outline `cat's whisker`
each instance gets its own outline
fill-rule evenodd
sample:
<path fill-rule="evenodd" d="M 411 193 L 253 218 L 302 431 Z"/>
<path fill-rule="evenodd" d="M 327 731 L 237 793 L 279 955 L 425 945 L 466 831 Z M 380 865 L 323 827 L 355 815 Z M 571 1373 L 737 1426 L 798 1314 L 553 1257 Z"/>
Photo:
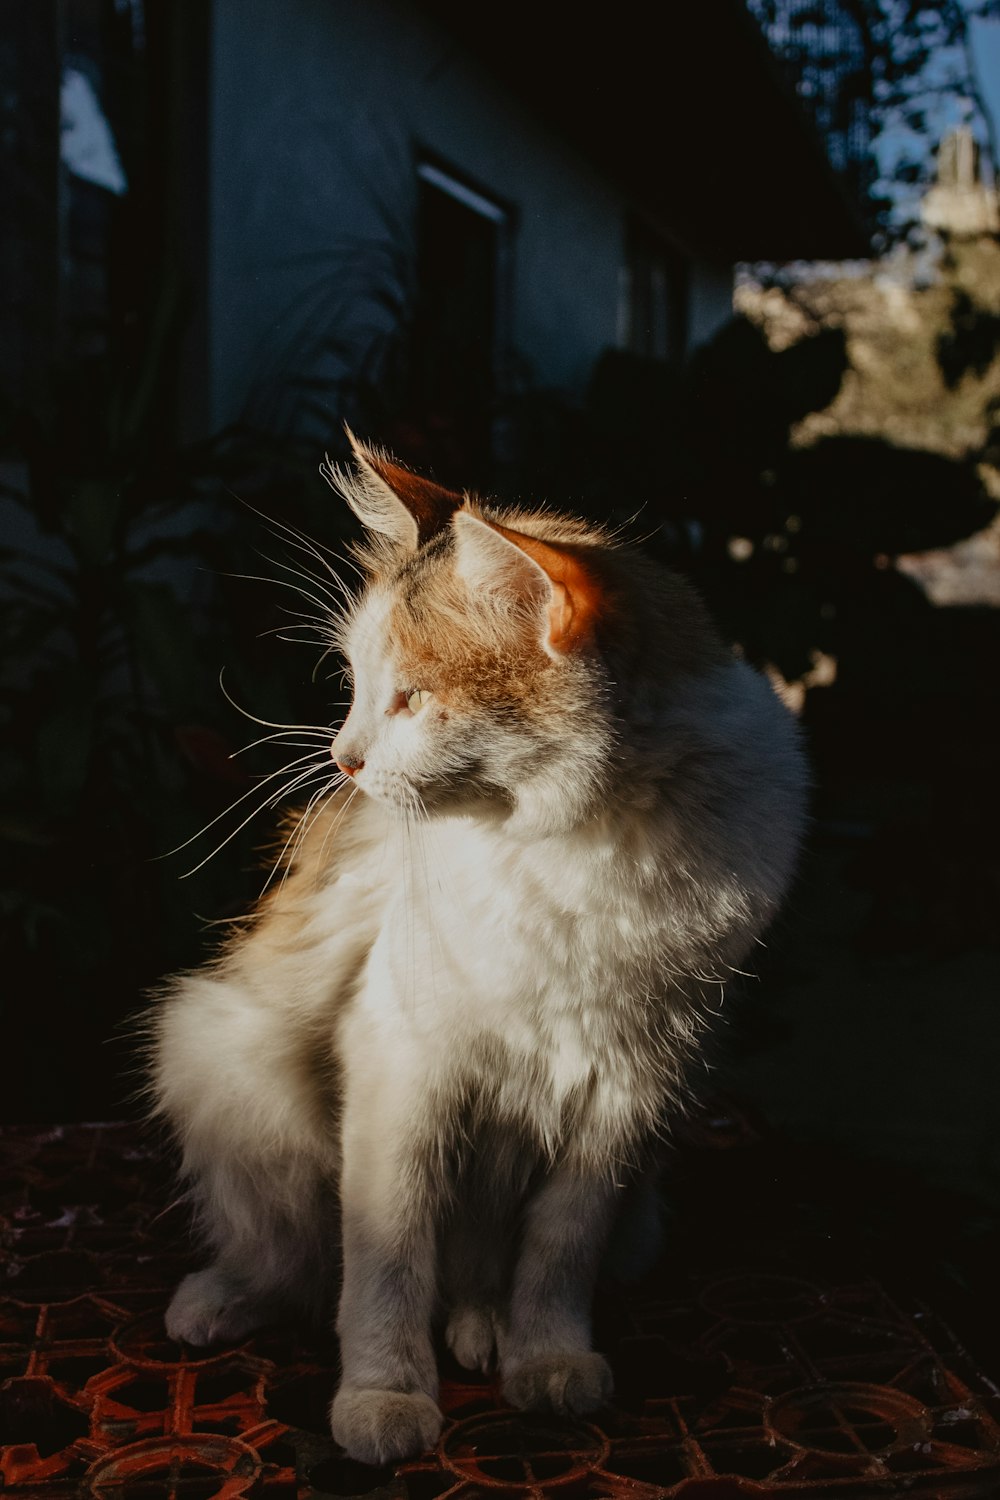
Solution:
<path fill-rule="evenodd" d="M 318 679 L 319 670 L 328 657 L 337 650 L 336 644 L 330 644 L 323 652 L 315 664 L 311 676 L 311 682 L 315 684 Z M 331 680 L 335 674 L 331 674 L 326 680 Z"/>
<path fill-rule="evenodd" d="M 298 549 L 312 556 L 325 568 L 332 578 L 345 592 L 348 598 L 354 599 L 353 592 L 339 570 L 341 567 L 349 569 L 361 582 L 365 582 L 365 573 L 346 552 L 338 552 L 301 532 L 292 529 L 293 545 L 297 545 Z M 328 558 L 332 558 L 337 567 L 331 565 Z"/>
<path fill-rule="evenodd" d="M 274 566 L 282 569 L 301 582 L 294 585 L 303 597 L 315 600 L 312 590 L 318 590 L 327 602 L 322 606 L 332 621 L 341 620 L 353 610 L 356 604 L 356 598 L 344 580 L 315 549 L 302 545 L 294 539 L 278 537 L 304 555 L 315 557 L 325 569 L 325 576 L 319 575 L 300 563 L 271 557 L 262 553 L 258 554 Z M 287 584 L 288 580 L 275 580 Z M 345 559 L 347 566 L 353 566 Z"/>
<path fill-rule="evenodd" d="M 301 612 L 284 608 L 281 612 L 290 616 L 289 620 L 267 628 L 258 633 L 258 640 L 276 634 L 280 631 L 295 628 L 312 631 L 322 640 L 326 641 L 329 637 L 329 618 L 313 617 Z"/>
<path fill-rule="evenodd" d="M 320 645 L 326 652 L 332 645 L 331 634 L 326 623 L 320 624 L 307 621 L 303 618 L 289 621 L 278 625 L 261 634 L 271 634 L 279 636 L 286 631 L 284 638 L 306 644 Z M 294 631 L 299 632 L 297 636 L 290 633 Z"/>
<path fill-rule="evenodd" d="M 285 643 L 308 645 L 313 646 L 317 644 L 315 637 L 310 637 L 299 635 L 294 635 L 283 633 L 287 627 L 283 627 L 274 632 L 277 639 Z"/>
<path fill-rule="evenodd" d="M 311 748 L 314 752 L 321 747 L 310 741 L 295 740 L 275 737 L 272 742 L 289 748 Z M 328 730 L 324 735 L 320 736 L 321 742 L 328 744 L 333 739 L 333 731 Z M 232 752 L 231 759 L 251 748 L 250 744 L 237 751 Z M 257 745 L 271 741 L 271 737 L 263 737 L 260 741 L 251 742 L 252 745 Z"/>
<path fill-rule="evenodd" d="M 302 581 L 296 586 L 303 597 L 311 599 L 334 615 L 340 615 L 343 611 L 344 605 L 343 596 L 330 587 L 326 579 L 318 576 L 300 566 L 258 551 L 258 555 L 273 566 L 287 572 L 295 579 Z M 312 592 L 316 589 L 327 603 L 322 605 Z M 287 581 L 282 579 L 275 579 L 280 583 Z"/>
<path fill-rule="evenodd" d="M 316 777 L 330 775 L 330 762 L 324 757 L 311 767 L 307 766 L 295 779 L 293 783 L 282 787 L 270 797 L 268 806 L 274 808 L 292 792 Z"/>
<path fill-rule="evenodd" d="M 321 726 L 306 724 L 285 724 L 274 721 L 265 720 L 245 709 L 232 697 L 224 683 L 224 669 L 219 672 L 219 685 L 222 692 L 231 706 L 245 718 L 264 727 L 277 730 L 302 731 L 313 731 Z"/>
<path fill-rule="evenodd" d="M 342 587 L 342 581 L 334 570 L 325 561 L 326 575 L 318 574 L 296 559 L 286 558 L 268 558 L 267 560 L 316 586 L 332 598 L 337 596 Z M 294 547 L 296 551 L 315 556 L 293 539 L 276 535 L 276 539 L 288 546 Z"/>
<path fill-rule="evenodd" d="M 293 575 L 293 579 L 276 578 L 272 581 L 280 585 L 292 588 L 302 599 L 315 606 L 326 620 L 330 629 L 344 615 L 344 607 L 341 601 L 333 594 L 325 589 L 324 584 L 310 579 L 308 575 L 284 565 L 278 560 L 261 553 L 263 559 L 277 568 L 283 567 Z M 315 589 L 320 590 L 321 598 L 316 595 Z"/>
<path fill-rule="evenodd" d="M 288 570 L 320 589 L 335 602 L 335 612 L 339 614 L 352 609 L 356 603 L 356 598 L 343 578 L 323 562 L 327 569 L 327 576 L 318 575 L 306 566 L 300 563 L 294 565 L 286 563 Z M 297 546 L 298 551 L 307 550 Z"/>
<path fill-rule="evenodd" d="M 314 747 L 309 754 L 295 759 L 264 776 L 190 837 L 175 847 L 159 855 L 153 856 L 155 861 L 171 857 L 189 846 L 200 838 L 212 827 L 230 814 L 250 797 L 260 792 L 267 783 L 299 766 L 304 762 L 313 760 L 317 752 Z M 268 805 L 266 799 L 259 810 Z"/>
<path fill-rule="evenodd" d="M 263 812 L 273 810 L 285 798 L 291 795 L 318 775 L 326 772 L 326 765 L 312 763 L 306 765 L 280 786 L 276 792 L 270 789 L 264 799 L 197 865 L 177 878 L 185 879 L 201 868 L 258 816 Z M 202 835 L 212 825 L 206 825 L 206 829 L 201 830 Z M 311 760 L 308 756 L 302 760 Z"/>
<path fill-rule="evenodd" d="M 318 626 L 299 622 L 292 625 L 285 623 L 270 627 L 257 633 L 257 640 L 272 637 L 292 644 L 315 645 L 324 643 L 325 638 Z M 310 632 L 297 635 L 287 633 L 294 629 L 304 632 Z"/>
<path fill-rule="evenodd" d="M 363 578 L 364 574 L 350 559 L 287 523 L 265 513 L 237 494 L 231 488 L 227 491 L 235 500 L 262 520 L 277 533 L 285 533 L 284 540 L 293 539 L 292 544 L 298 544 L 301 550 L 308 551 L 335 578 L 339 579 L 339 575 L 327 559 L 332 558 L 336 562 L 349 568 Z"/>
<path fill-rule="evenodd" d="M 331 839 L 343 821 L 352 803 L 359 793 L 359 789 L 356 783 L 352 781 L 348 794 L 341 809 L 331 821 L 321 844 L 318 858 L 321 865 Z"/>
<path fill-rule="evenodd" d="M 199 863 L 178 878 L 182 879 L 189 878 L 201 869 L 266 808 L 274 808 L 282 798 L 289 795 L 315 775 L 326 771 L 326 767 L 314 763 L 292 779 L 290 783 L 282 786 L 274 796 L 269 796 L 260 804 L 208 854 Z M 301 759 L 312 759 L 303 756 Z"/>
<path fill-rule="evenodd" d="M 258 738 L 231 752 L 229 758 L 233 758 L 264 743 L 297 743 L 284 738 L 290 734 L 297 734 L 306 733 L 312 735 L 321 740 L 331 741 L 335 733 L 334 729 L 328 726 L 298 726 L 292 729 L 283 729 Z M 330 707 L 343 707 L 344 703 L 332 703 Z"/>
<path fill-rule="evenodd" d="M 278 611 L 289 616 L 292 622 L 301 628 L 314 630 L 323 639 L 328 639 L 331 623 L 330 614 L 316 615 L 293 609 L 285 605 L 277 606 Z M 259 632 L 258 638 L 263 638 L 268 635 L 275 634 L 280 630 L 290 628 L 287 624 L 280 624 Z"/>
<path fill-rule="evenodd" d="M 327 782 L 311 800 L 297 824 L 294 841 L 290 851 L 282 850 L 284 865 L 280 884 L 282 888 L 293 866 L 298 853 L 310 828 L 316 821 L 328 796 L 334 796 L 342 789 L 347 778 L 341 773 L 329 778 Z M 331 821 L 331 827 L 327 829 L 320 852 L 320 861 L 332 834 L 340 824 L 348 808 L 358 792 L 357 785 L 352 783 L 343 807 Z M 309 814 L 315 803 L 315 809 L 310 819 Z"/>
<path fill-rule="evenodd" d="M 328 773 L 319 788 L 314 791 L 305 809 L 296 821 L 274 863 L 261 890 L 261 896 L 266 892 L 279 868 L 283 868 L 282 885 L 309 825 L 310 814 L 327 792 L 333 791 L 347 779 L 342 773 L 334 774 Z"/>
<path fill-rule="evenodd" d="M 263 812 L 265 807 L 273 808 L 276 802 L 268 800 L 267 802 L 263 802 L 257 807 L 235 828 L 212 849 L 191 868 L 178 876 L 178 880 L 189 880 L 192 874 L 198 874 L 198 870 L 204 870 L 205 865 L 212 859 L 245 828 L 250 823 Z M 282 788 L 282 795 L 289 795 L 300 787 L 306 777 L 292 781 L 291 786 Z"/>
<path fill-rule="evenodd" d="M 289 589 L 297 593 L 301 597 L 306 599 L 322 611 L 327 611 L 329 607 L 324 601 L 308 593 L 299 586 L 286 579 L 276 578 L 240 572 L 229 572 L 222 575 L 230 578 L 265 583 L 272 587 L 277 586 Z"/>

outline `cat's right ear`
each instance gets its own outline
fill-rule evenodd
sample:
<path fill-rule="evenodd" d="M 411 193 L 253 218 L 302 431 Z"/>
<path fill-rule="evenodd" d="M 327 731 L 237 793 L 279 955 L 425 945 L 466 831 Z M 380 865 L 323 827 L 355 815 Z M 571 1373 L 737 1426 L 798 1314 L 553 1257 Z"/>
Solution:
<path fill-rule="evenodd" d="M 357 464 L 353 470 L 341 469 L 327 457 L 320 467 L 321 474 L 346 501 L 363 524 L 405 551 L 414 551 L 447 525 L 456 511 L 464 502 L 463 497 L 407 469 L 383 451 L 360 442 L 349 429 L 345 429 Z"/>

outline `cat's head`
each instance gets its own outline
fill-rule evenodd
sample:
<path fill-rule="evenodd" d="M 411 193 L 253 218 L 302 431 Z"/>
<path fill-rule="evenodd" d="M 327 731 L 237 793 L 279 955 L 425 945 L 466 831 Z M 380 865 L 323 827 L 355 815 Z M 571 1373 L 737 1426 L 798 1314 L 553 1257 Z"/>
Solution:
<path fill-rule="evenodd" d="M 622 691 L 615 672 L 615 639 L 635 633 L 620 567 L 611 563 L 615 550 L 600 529 L 551 512 L 498 511 L 413 474 L 382 453 L 354 442 L 356 466 L 347 472 L 326 464 L 322 472 L 364 523 L 368 539 L 360 551 L 367 582 L 336 631 L 353 679 L 353 706 L 331 745 L 331 756 L 368 796 L 401 810 L 492 813 L 536 833 L 567 828 L 602 805 L 622 771 Z"/>

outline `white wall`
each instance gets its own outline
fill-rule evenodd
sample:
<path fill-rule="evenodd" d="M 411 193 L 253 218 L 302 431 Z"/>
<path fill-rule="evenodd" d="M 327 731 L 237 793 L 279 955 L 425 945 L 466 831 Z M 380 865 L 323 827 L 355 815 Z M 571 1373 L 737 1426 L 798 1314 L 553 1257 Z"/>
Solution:
<path fill-rule="evenodd" d="M 538 382 L 579 390 L 599 352 L 614 343 L 625 205 L 572 151 L 544 130 L 424 18 L 392 0 L 214 0 L 209 175 L 210 262 L 209 293 L 211 424 L 215 429 L 238 416 L 248 386 L 276 349 L 323 324 L 360 316 L 351 286 L 364 280 L 391 236 L 385 220 L 411 224 L 416 197 L 414 154 L 422 146 L 519 211 L 514 250 L 513 348 L 531 361 Z"/>

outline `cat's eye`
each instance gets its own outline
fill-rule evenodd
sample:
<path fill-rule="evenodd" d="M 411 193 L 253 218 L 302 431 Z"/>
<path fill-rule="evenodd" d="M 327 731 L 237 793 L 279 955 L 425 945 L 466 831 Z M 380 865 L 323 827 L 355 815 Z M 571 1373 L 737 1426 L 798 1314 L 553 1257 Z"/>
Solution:
<path fill-rule="evenodd" d="M 428 690 L 415 690 L 407 695 L 406 701 L 407 707 L 413 715 L 418 713 L 433 696 L 432 692 Z"/>

